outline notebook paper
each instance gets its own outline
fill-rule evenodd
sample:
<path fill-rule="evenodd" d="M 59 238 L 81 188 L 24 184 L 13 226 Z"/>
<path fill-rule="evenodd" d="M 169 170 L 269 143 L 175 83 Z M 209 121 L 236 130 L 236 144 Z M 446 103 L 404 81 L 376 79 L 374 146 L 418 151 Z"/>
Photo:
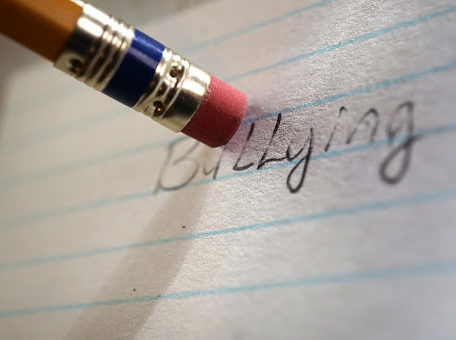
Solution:
<path fill-rule="evenodd" d="M 138 28 L 157 38 L 247 94 L 249 105 L 245 120 L 232 141 L 222 148 L 210 149 L 180 134 L 175 134 L 60 73 L 43 63 L 19 69 L 9 78 L 2 105 L 0 195 L 0 333 L 2 338 L 167 338 L 245 338 L 448 339 L 456 337 L 456 296 L 455 161 L 456 119 L 454 114 L 456 79 L 456 4 L 452 1 L 282 1 L 235 1 L 209 3 Z"/>

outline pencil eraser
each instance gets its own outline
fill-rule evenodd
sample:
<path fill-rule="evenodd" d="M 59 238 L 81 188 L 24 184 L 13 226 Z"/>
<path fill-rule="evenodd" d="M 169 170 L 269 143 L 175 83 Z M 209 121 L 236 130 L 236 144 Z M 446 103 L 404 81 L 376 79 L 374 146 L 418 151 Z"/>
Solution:
<path fill-rule="evenodd" d="M 190 121 L 185 127 L 182 132 L 212 147 L 216 147 L 226 144 L 234 135 L 240 125 L 245 113 L 247 106 L 247 99 L 244 93 L 211 75 L 211 79 L 206 93 L 200 106 Z"/>

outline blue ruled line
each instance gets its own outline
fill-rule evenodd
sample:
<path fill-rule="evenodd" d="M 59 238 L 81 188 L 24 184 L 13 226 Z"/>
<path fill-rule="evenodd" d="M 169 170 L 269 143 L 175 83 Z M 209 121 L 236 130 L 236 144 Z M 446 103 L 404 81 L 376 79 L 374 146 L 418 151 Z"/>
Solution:
<path fill-rule="evenodd" d="M 259 223 L 227 228 L 205 232 L 195 233 L 173 237 L 153 240 L 146 242 L 123 245 L 112 247 L 93 249 L 72 253 L 7 262 L 0 264 L 0 273 L 56 262 L 66 261 L 71 259 L 87 257 L 131 249 L 138 248 L 156 246 L 168 243 L 174 242 L 191 240 L 252 230 L 269 228 L 289 224 L 324 219 L 373 211 L 433 202 L 438 201 L 451 200 L 456 198 L 456 189 L 451 189 L 447 191 L 411 196 L 382 201 L 350 207 L 334 209 L 316 213 Z"/>
<path fill-rule="evenodd" d="M 281 113 L 283 115 L 300 110 L 321 105 L 341 99 L 351 97 L 357 95 L 369 93 L 384 88 L 400 84 L 438 73 L 456 70 L 456 62 L 454 62 L 449 64 L 443 65 L 419 72 L 413 73 L 400 77 L 383 81 L 370 85 L 353 89 L 353 90 L 322 98 L 292 107 L 285 108 L 281 110 L 256 117 L 244 119 L 242 122 L 243 125 L 269 118 L 274 117 Z"/>
<path fill-rule="evenodd" d="M 106 154 L 80 161 L 76 161 L 53 167 L 36 171 L 21 175 L 14 176 L 0 182 L 0 190 L 9 189 L 24 184 L 47 178 L 64 174 L 87 167 L 99 164 L 107 161 L 125 157 L 150 150 L 176 141 L 181 138 L 188 138 L 186 137 L 179 137 L 174 139 L 149 144 L 145 144 L 116 152 Z M 245 119 L 242 124 L 247 124 L 256 121 L 277 116 L 279 113 L 286 114 L 300 110 L 313 107 L 334 101 L 339 99 L 372 92 L 382 88 L 391 86 L 417 79 L 437 73 L 450 71 L 456 69 L 456 62 L 433 68 L 420 72 L 410 74 L 397 78 L 358 88 L 353 90 L 322 98 L 316 100 L 292 107 L 285 108 L 281 110 L 263 115 L 255 118 Z M 2 223 L 0 221 L 0 228 Z"/>
<path fill-rule="evenodd" d="M 60 165 L 35 171 L 20 175 L 14 176 L 0 182 L 0 190 L 5 190 L 25 184 L 48 178 L 64 175 L 84 168 L 93 166 L 117 159 L 142 153 L 158 148 L 188 137 L 180 136 L 180 137 L 139 145 L 126 149 L 96 156 L 83 160 L 73 161 Z"/>
<path fill-rule="evenodd" d="M 228 40 L 237 36 L 240 36 L 270 24 L 279 22 L 293 16 L 309 10 L 311 9 L 320 7 L 335 1 L 336 0 L 328 0 L 324 1 L 321 1 L 311 5 L 295 10 L 295 14 L 291 12 L 257 23 L 234 32 L 226 33 L 212 39 L 216 43 L 220 43 L 225 40 Z M 78 87 L 77 83 L 68 83 L 68 86 L 58 88 L 50 93 L 43 93 L 21 100 L 21 103 L 26 103 L 26 107 L 32 105 L 36 105 L 46 100 L 51 96 L 54 98 L 59 97 L 68 92 L 68 88 Z M 202 45 L 203 50 L 209 46 L 208 41 L 204 41 L 185 47 L 179 50 L 188 53 L 195 52 L 197 45 Z M 20 105 L 19 109 L 16 104 L 14 110 L 24 110 L 24 105 Z M 27 111 L 20 114 L 27 113 Z"/>
<path fill-rule="evenodd" d="M 61 208 L 53 209 L 36 213 L 20 215 L 0 222 L 0 230 L 5 230 L 11 228 L 23 226 L 28 224 L 60 217 L 65 215 L 77 213 L 110 205 L 154 196 L 165 191 L 150 191 L 138 192 L 109 198 L 95 201 L 86 202 Z M 188 186 L 196 186 L 245 176 L 253 174 L 257 172 L 272 170 L 296 164 L 297 160 L 290 162 L 284 162 L 263 168 L 259 170 L 254 169 L 217 177 L 216 179 L 208 178 L 190 183 Z M 340 150 L 336 150 L 325 153 L 317 154 L 311 157 L 311 161 L 338 156 L 345 154 L 363 151 L 375 148 L 386 144 L 389 140 L 383 140 L 372 143 L 352 146 Z M 415 136 L 425 136 L 442 134 L 456 131 L 456 123 L 448 125 L 435 127 L 418 132 Z M 394 139 L 396 142 L 405 139 L 401 136 Z"/>
<path fill-rule="evenodd" d="M 298 15 L 309 10 L 324 6 L 331 3 L 336 0 L 325 0 L 300 8 L 294 10 L 286 13 L 279 16 L 268 19 L 254 24 L 249 26 L 244 27 L 235 31 L 223 34 L 218 36 L 214 38 L 205 40 L 180 49 L 182 52 L 182 54 L 189 54 L 198 51 L 202 50 L 210 46 L 224 42 L 259 29 L 272 24 L 280 22 L 284 20 Z"/>
<path fill-rule="evenodd" d="M 400 23 L 377 30 L 349 39 L 339 43 L 330 45 L 326 47 L 299 55 L 291 58 L 286 59 L 270 65 L 248 71 L 244 73 L 224 78 L 224 81 L 229 82 L 233 82 L 252 75 L 286 65 L 296 61 L 322 54 L 343 47 L 356 44 L 404 28 L 416 25 L 441 16 L 452 13 L 456 11 L 456 5 L 448 8 L 422 16 Z M 26 139 L 23 143 L 19 140 L 14 140 L 10 142 L 5 142 L 4 144 L 7 148 L 10 143 L 20 146 L 24 146 L 32 142 L 36 143 L 40 141 L 41 135 L 45 140 L 48 139 L 45 134 L 49 133 L 51 135 L 55 134 L 58 135 L 62 133 L 52 131 L 60 128 L 52 128 L 50 129 L 46 129 L 46 133 L 40 131 L 26 138 Z M 95 119 L 90 125 L 97 123 Z M 85 126 L 85 124 L 81 124 L 81 128 Z M 74 123 L 70 123 L 77 125 L 77 121 Z M 76 128 L 71 128 L 72 132 Z"/>
<path fill-rule="evenodd" d="M 386 139 L 364 144 L 350 146 L 336 150 L 332 150 L 327 152 L 323 152 L 319 154 L 312 155 L 311 162 L 322 159 L 324 159 L 374 149 L 386 145 L 390 142 L 399 143 L 404 141 L 408 138 L 404 136 L 398 136 L 391 140 Z M 294 165 L 299 162 L 299 158 L 289 162 L 282 162 L 259 169 L 248 170 L 217 177 L 216 179 L 208 178 L 189 183 L 188 186 L 196 186 L 235 178 L 253 174 L 259 172 L 274 170 Z M 424 137 L 434 135 L 440 135 L 442 134 L 456 132 L 456 123 L 433 127 L 432 128 L 424 129 L 414 135 L 416 137 Z"/>
<path fill-rule="evenodd" d="M 41 129 L 25 137 L 21 136 L 7 141 L 1 145 L 2 148 L 6 148 L 14 150 L 31 144 L 41 143 L 56 137 L 67 134 L 71 132 L 87 128 L 109 120 L 111 120 L 127 114 L 132 114 L 131 110 L 121 109 L 114 109 L 98 115 L 91 116 L 87 118 L 78 120 L 56 127 Z"/>
<path fill-rule="evenodd" d="M 21 215 L 0 221 L 0 230 L 54 218 L 69 214 L 76 213 L 130 200 L 153 196 L 158 192 L 149 191 L 145 191 L 95 201 L 82 203 L 62 208 L 48 210 L 30 214 Z M 378 83 L 382 85 L 372 85 L 364 87 L 370 91 L 376 90 L 384 87 L 402 83 L 406 80 L 411 80 L 441 72 L 456 69 L 456 63 L 446 65 L 442 66 L 391 80 Z M 218 181 L 251 174 L 256 171 L 252 170 L 219 177 L 215 180 Z M 448 127 L 442 127 L 432 128 L 432 130 L 449 132 L 453 130 L 453 125 Z M 366 93 L 366 91 L 361 91 L 362 87 L 356 90 L 350 91 L 351 95 Z M 206 179 L 192 185 L 205 184 L 214 180 Z M 333 100 L 340 98 L 340 95 L 329 97 Z M 370 143 L 371 147 L 367 146 L 362 150 L 376 146 L 376 144 Z M 286 112 L 291 112 L 291 108 L 289 108 Z M 350 95 L 344 95 L 345 98 Z M 263 116 L 263 119 L 268 117 Z M 341 151 L 338 155 L 343 153 Z M 405 79 L 403 82 L 401 79 Z"/>
<path fill-rule="evenodd" d="M 334 44 L 306 53 L 302 54 L 262 67 L 257 68 L 240 74 L 231 76 L 223 79 L 227 82 L 233 82 L 243 78 L 276 68 L 284 66 L 294 62 L 318 55 L 333 51 L 337 49 L 356 44 L 402 29 L 413 26 L 432 19 L 452 13 L 456 11 L 456 6 L 452 6 L 452 7 L 422 16 L 400 23 L 396 24 L 380 29 Z"/>
<path fill-rule="evenodd" d="M 6 190 L 20 185 L 55 176 L 64 174 L 87 167 L 99 164 L 107 161 L 125 157 L 150 150 L 174 142 L 180 138 L 188 138 L 183 136 L 169 140 L 148 144 L 144 144 L 127 149 L 102 155 L 84 160 L 76 161 L 24 174 L 11 177 L 0 182 L 0 190 Z M 382 81 L 377 83 L 334 95 L 322 98 L 299 105 L 293 107 L 289 107 L 254 118 L 247 118 L 241 123 L 245 125 L 257 121 L 277 116 L 280 112 L 284 115 L 289 113 L 324 104 L 340 99 L 371 92 L 387 87 L 400 84 L 437 73 L 451 71 L 456 69 L 456 62 L 417 72 L 393 79 Z"/>
<path fill-rule="evenodd" d="M 255 284 L 242 285 L 180 292 L 110 300 L 57 305 L 22 309 L 0 311 L 0 318 L 4 319 L 29 315 L 40 314 L 62 311 L 91 308 L 124 304 L 142 303 L 160 300 L 171 300 L 203 297 L 207 296 L 264 291 L 302 287 L 342 284 L 360 283 L 381 280 L 392 280 L 397 279 L 426 277 L 440 275 L 454 275 L 456 272 L 456 260 L 451 259 L 416 264 L 411 264 L 379 269 L 367 269 L 359 271 L 299 278 L 290 280 L 270 281 L 262 282 Z"/>

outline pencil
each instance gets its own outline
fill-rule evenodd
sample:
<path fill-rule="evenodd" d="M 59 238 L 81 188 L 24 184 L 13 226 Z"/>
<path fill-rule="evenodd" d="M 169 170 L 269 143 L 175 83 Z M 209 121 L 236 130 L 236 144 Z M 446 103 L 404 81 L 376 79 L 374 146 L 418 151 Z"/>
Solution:
<path fill-rule="evenodd" d="M 0 0 L 0 27 L 2 33 L 52 62 L 56 68 L 74 77 L 95 89 L 132 108 L 147 115 L 156 121 L 176 132 L 182 132 L 210 146 L 214 147 L 226 144 L 236 132 L 244 116 L 247 105 L 247 98 L 243 93 L 213 76 L 157 41 L 123 21 L 79 0 Z"/>

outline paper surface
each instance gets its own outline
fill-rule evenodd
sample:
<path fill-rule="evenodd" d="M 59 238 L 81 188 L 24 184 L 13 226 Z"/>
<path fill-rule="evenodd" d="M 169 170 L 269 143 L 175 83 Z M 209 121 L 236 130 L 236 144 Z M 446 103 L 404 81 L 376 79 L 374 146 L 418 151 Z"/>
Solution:
<path fill-rule="evenodd" d="M 456 337 L 456 179 L 456 114 L 456 5 L 455 1 L 237 1 L 214 2 L 140 28 L 248 94 L 248 115 L 233 140 L 226 147 L 212 150 L 179 134 L 175 134 L 43 64 L 19 70 L 9 80 L 2 103 L 0 197 L 0 338 L 138 338 L 210 338 L 403 339 L 448 339 Z"/>

